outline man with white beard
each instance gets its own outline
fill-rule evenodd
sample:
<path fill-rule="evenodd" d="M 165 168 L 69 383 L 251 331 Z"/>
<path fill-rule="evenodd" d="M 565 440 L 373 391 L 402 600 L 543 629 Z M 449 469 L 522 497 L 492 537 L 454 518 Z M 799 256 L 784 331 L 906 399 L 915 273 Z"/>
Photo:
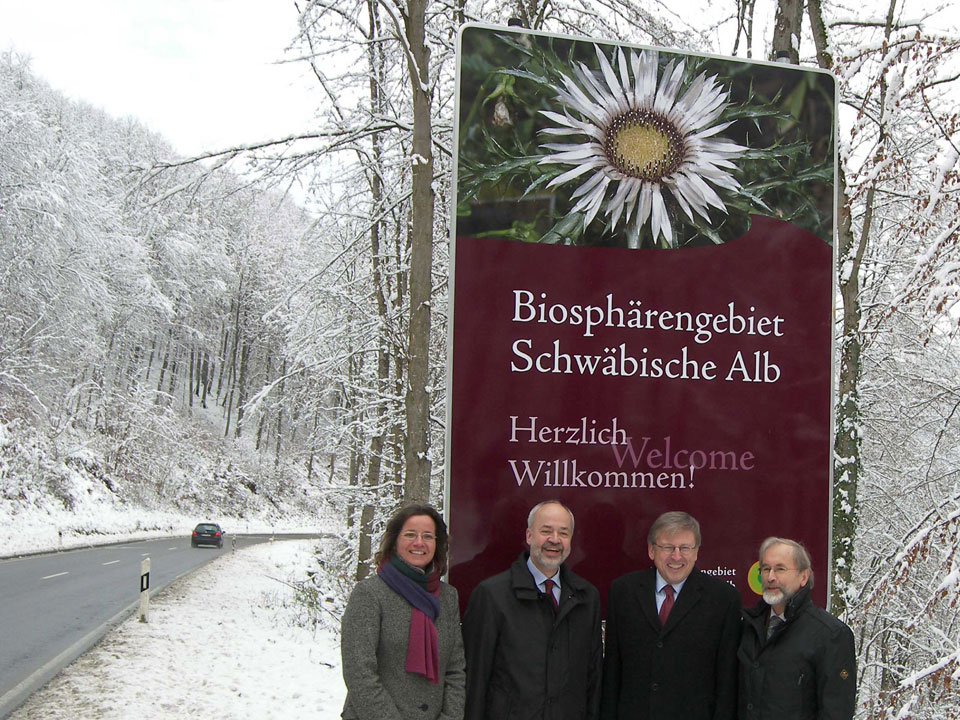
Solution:
<path fill-rule="evenodd" d="M 765 539 L 760 548 L 760 573 L 764 597 L 755 607 L 744 610 L 744 623 L 738 655 L 740 671 L 739 720 L 823 720 L 848 720 L 853 717 L 856 703 L 856 659 L 853 633 L 848 626 L 811 602 L 810 593 L 813 586 L 813 576 L 809 554 L 801 544 L 789 539 L 773 537 Z"/>

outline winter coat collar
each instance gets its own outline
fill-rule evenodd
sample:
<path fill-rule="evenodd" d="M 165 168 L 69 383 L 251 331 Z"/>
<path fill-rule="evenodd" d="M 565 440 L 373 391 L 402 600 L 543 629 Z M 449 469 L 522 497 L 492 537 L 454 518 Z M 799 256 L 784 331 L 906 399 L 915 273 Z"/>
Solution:
<path fill-rule="evenodd" d="M 809 582 L 808 585 L 801 587 L 795 595 L 791 597 L 786 606 L 784 613 L 786 624 L 788 624 L 795 618 L 801 614 L 811 602 L 810 596 L 811 592 Z M 765 623 L 770 611 L 771 606 L 761 599 L 751 608 L 745 608 L 743 613 L 753 620 Z"/>
<path fill-rule="evenodd" d="M 538 600 L 540 595 L 533 578 L 527 567 L 528 552 L 523 551 L 511 566 L 510 572 L 511 586 L 518 600 Z M 566 615 L 565 605 L 572 605 L 580 602 L 587 587 L 586 582 L 571 571 L 563 564 L 560 568 L 560 582 L 562 598 L 560 605 L 560 615 Z"/>
<path fill-rule="evenodd" d="M 635 601 L 654 630 L 662 635 L 666 635 L 681 622 L 682 618 L 696 605 L 701 601 L 705 592 L 703 573 L 695 566 L 683 583 L 683 590 L 676 597 L 676 603 L 665 625 L 661 625 L 657 609 L 655 594 L 657 583 L 657 572 L 655 568 L 650 568 L 640 573 L 635 588 Z"/>

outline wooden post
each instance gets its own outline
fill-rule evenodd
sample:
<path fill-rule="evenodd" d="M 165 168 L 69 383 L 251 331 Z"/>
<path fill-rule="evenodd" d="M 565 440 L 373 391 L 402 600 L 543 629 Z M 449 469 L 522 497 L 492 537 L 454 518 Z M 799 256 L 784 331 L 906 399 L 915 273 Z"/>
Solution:
<path fill-rule="evenodd" d="M 140 590 L 140 603 L 139 618 L 140 622 L 148 622 L 149 596 L 149 578 L 151 562 L 150 557 L 145 557 L 141 563 Z"/>

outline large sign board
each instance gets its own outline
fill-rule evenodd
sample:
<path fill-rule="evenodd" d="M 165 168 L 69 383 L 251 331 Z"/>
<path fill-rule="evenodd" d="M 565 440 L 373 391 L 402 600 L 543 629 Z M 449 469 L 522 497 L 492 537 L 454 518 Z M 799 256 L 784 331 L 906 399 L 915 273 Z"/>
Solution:
<path fill-rule="evenodd" d="M 613 578 L 650 564 L 645 536 L 661 512 L 684 509 L 700 521 L 704 537 L 697 566 L 738 586 L 746 604 L 756 601 L 756 548 L 770 534 L 796 538 L 809 547 L 819 579 L 813 598 L 825 603 L 829 562 L 835 141 L 835 87 L 829 73 L 500 28 L 468 26 L 461 32 L 458 69 L 457 148 L 447 465 L 452 581 L 465 601 L 479 580 L 506 569 L 523 548 L 526 513 L 537 502 L 555 497 L 572 508 L 577 522 L 570 567 L 597 585 L 603 599 Z"/>

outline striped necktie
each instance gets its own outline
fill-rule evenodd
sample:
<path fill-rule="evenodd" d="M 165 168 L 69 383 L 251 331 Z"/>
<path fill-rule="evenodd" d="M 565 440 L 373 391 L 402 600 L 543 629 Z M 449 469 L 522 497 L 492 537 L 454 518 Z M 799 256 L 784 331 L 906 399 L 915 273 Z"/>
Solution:
<path fill-rule="evenodd" d="M 767 638 L 768 640 L 772 637 L 778 627 L 785 622 L 779 615 L 773 615 L 768 619 L 767 632 Z"/>

